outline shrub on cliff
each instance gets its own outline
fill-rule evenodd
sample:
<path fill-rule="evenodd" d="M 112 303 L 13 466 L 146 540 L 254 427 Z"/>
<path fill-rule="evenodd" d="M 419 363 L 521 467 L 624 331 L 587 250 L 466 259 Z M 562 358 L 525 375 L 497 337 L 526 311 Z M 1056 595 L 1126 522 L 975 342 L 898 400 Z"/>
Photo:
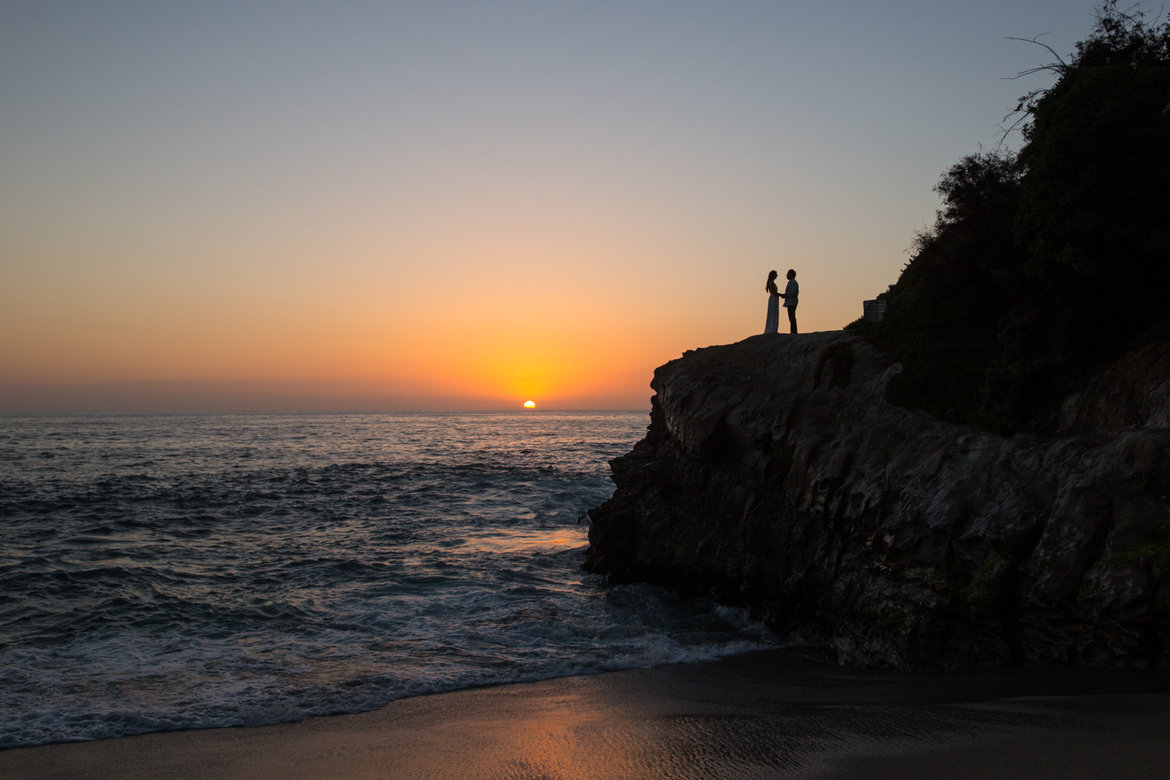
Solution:
<path fill-rule="evenodd" d="M 919 236 L 912 258 L 888 294 L 887 316 L 874 335 L 905 364 L 905 372 L 891 389 L 898 401 L 940 414 L 1006 431 L 1044 427 L 1053 417 L 1057 403 L 1091 373 L 1170 320 L 1170 15 L 1160 27 L 1147 24 L 1140 12 L 1124 13 L 1110 0 L 1101 7 L 1095 27 L 1071 59 L 1040 67 L 1058 75 L 1054 86 L 1025 95 L 1019 106 L 1025 143 L 1018 156 L 999 152 L 970 155 L 945 173 L 937 188 L 943 202 L 934 227 Z"/>
<path fill-rule="evenodd" d="M 1023 261 L 1013 230 L 1019 198 L 1020 178 L 1017 162 L 1009 156 L 993 153 L 972 154 L 952 167 L 936 188 L 944 200 L 934 227 L 917 235 L 914 256 L 887 297 L 887 313 L 881 328 L 881 340 L 902 360 L 904 369 L 891 386 L 894 397 L 947 417 L 966 419 L 979 407 L 986 369 L 1000 354 L 997 333 L 1000 321 L 1010 310 Z"/>

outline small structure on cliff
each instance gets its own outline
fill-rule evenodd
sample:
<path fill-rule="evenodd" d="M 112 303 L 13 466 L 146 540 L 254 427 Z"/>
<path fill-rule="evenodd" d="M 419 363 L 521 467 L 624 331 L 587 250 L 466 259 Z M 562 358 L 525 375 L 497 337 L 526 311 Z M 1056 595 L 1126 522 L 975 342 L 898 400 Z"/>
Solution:
<path fill-rule="evenodd" d="M 885 299 L 875 299 L 873 300 L 867 300 L 863 301 L 863 320 L 866 322 L 876 323 L 881 322 L 884 317 L 886 309 L 886 303 Z"/>
<path fill-rule="evenodd" d="M 1170 665 L 1170 371 L 1170 344 L 1149 348 L 1065 403 L 1063 428 L 1054 435 L 1005 437 L 892 405 L 885 400 L 885 387 L 899 367 L 875 347 L 844 332 L 781 340 L 756 337 L 731 345 L 695 350 L 655 371 L 649 433 L 630 453 L 612 461 L 615 495 L 593 511 L 586 567 L 620 581 L 641 580 L 749 607 L 777 632 L 832 645 L 843 661 L 915 666 L 1026 662 L 1129 666 Z"/>

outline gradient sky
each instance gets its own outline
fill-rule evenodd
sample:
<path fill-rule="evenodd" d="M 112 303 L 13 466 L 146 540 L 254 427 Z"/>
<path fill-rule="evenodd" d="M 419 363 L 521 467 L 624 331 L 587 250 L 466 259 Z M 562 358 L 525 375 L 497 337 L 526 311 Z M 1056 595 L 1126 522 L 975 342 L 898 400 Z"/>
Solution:
<path fill-rule="evenodd" d="M 648 408 L 652 370 L 688 349 L 740 340 L 764 328 L 767 271 L 798 270 L 802 330 L 836 330 L 861 315 L 861 303 L 897 280 L 915 235 L 934 221 L 938 176 L 963 156 L 998 144 L 1003 118 L 1023 92 L 1052 83 L 1051 75 L 1009 78 L 1052 59 L 1043 48 L 1007 39 L 1036 36 L 1065 56 L 1091 29 L 1097 0 L 913 0 L 810 2 L 621 1 L 219 2 L 4 0 L 0 16 L 0 412 L 105 410 L 517 408 L 530 397 L 542 408 Z"/>

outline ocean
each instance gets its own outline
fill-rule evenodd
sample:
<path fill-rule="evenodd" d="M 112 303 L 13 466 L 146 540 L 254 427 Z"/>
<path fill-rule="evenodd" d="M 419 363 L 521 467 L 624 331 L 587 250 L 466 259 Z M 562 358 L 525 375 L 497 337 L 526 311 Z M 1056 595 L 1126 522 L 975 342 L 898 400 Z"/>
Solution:
<path fill-rule="evenodd" d="M 395 699 L 463 688 L 701 660 L 771 646 L 775 638 L 741 611 L 644 585 L 609 586 L 602 577 L 581 571 L 588 530 L 586 512 L 613 494 L 607 461 L 628 451 L 646 432 L 647 412 L 521 412 L 490 413 L 155 415 L 0 417 L 0 749 L 170 730 L 267 724 L 373 709 Z"/>

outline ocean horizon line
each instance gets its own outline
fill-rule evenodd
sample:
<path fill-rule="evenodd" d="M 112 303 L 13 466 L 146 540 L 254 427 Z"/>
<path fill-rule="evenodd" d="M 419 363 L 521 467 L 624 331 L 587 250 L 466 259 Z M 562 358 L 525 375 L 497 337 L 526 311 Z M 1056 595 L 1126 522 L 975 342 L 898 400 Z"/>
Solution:
<path fill-rule="evenodd" d="M 490 407 L 467 409 L 334 409 L 223 409 L 123 410 L 55 410 L 33 411 L 0 411 L 0 419 L 51 417 L 55 418 L 74 417 L 157 417 L 180 416 L 290 416 L 302 415 L 345 416 L 387 415 L 402 416 L 504 414 L 514 414 L 522 416 L 554 414 L 649 413 L 648 403 L 644 408 L 623 407 L 619 408 L 559 408 Z"/>

